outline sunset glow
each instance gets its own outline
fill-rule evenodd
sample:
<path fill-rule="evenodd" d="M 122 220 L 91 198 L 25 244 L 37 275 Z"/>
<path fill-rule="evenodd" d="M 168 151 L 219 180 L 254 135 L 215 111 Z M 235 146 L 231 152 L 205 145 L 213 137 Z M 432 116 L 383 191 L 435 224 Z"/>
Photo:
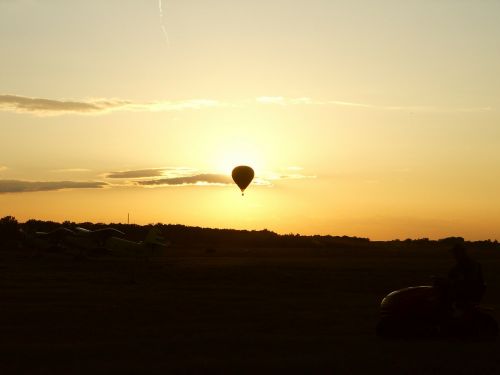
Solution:
<path fill-rule="evenodd" d="M 32 218 L 58 220 L 124 222 L 129 211 L 136 223 L 164 222 L 213 227 L 272 230 L 283 233 L 354 235 L 379 239 L 460 236 L 472 239 L 500 239 L 500 114 L 499 2 L 414 1 L 346 2 L 325 0 L 248 2 L 224 0 L 204 1 L 172 1 L 159 10 L 157 1 L 0 1 L 0 216 L 11 215 L 22 221 Z M 236 165 L 251 165 L 257 176 L 243 199 L 229 177 Z"/>

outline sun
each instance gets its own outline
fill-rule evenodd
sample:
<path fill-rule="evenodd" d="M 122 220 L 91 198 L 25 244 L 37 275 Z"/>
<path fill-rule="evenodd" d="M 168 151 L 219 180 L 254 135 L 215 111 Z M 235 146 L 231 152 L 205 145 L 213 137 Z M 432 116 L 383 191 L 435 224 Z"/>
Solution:
<path fill-rule="evenodd" d="M 224 174 L 231 175 L 233 168 L 240 165 L 244 165 L 252 167 L 257 175 L 264 167 L 264 156 L 261 150 L 254 145 L 243 142 L 238 142 L 236 143 L 231 143 L 220 148 L 215 161 L 214 161 L 216 172 Z"/>

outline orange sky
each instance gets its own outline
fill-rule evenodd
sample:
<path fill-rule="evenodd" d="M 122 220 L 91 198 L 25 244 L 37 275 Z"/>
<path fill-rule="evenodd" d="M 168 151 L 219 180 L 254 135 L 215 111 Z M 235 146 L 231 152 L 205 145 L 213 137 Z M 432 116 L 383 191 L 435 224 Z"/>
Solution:
<path fill-rule="evenodd" d="M 500 239 L 500 142 L 499 111 L 500 93 L 499 2 L 415 1 L 369 1 L 357 3 L 325 0 L 248 2 L 223 0 L 203 1 L 89 1 L 76 3 L 11 0 L 0 2 L 0 216 L 13 215 L 22 221 L 31 218 L 58 220 L 125 222 L 128 212 L 135 223 L 161 222 L 216 227 L 274 230 L 283 233 L 354 235 L 378 239 L 461 236 L 471 239 Z M 223 183 L 234 166 L 245 163 L 255 168 L 256 178 L 242 198 L 236 186 Z"/>

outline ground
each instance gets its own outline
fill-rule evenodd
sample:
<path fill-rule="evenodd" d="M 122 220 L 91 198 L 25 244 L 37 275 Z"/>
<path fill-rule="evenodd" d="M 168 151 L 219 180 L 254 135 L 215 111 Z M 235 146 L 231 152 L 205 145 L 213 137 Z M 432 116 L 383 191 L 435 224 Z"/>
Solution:
<path fill-rule="evenodd" d="M 447 251 L 432 249 L 218 249 L 213 250 L 172 248 L 166 256 L 148 260 L 107 257 L 76 259 L 71 255 L 46 254 L 38 257 L 25 250 L 6 248 L 0 252 L 0 374 L 101 374 L 234 373 L 278 372 L 287 373 L 386 374 L 500 374 L 500 342 L 479 342 L 448 340 L 382 340 L 375 335 L 380 300 L 390 291 L 407 286 L 428 284 L 430 275 L 445 275 L 452 262 Z M 474 252 L 474 257 L 482 263 L 488 285 L 484 305 L 497 309 L 491 313 L 498 319 L 500 307 L 500 255 L 494 250 Z"/>

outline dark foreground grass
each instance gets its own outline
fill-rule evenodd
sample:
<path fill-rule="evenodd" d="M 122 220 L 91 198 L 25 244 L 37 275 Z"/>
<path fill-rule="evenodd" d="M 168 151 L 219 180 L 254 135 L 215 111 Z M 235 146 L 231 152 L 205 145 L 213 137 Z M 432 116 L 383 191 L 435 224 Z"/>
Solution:
<path fill-rule="evenodd" d="M 99 374 L 234 373 L 279 372 L 283 373 L 392 374 L 500 374 L 500 342 L 471 342 L 447 340 L 389 341 L 378 339 L 374 334 L 380 299 L 391 290 L 411 285 L 428 284 L 430 274 L 445 274 L 452 262 L 447 253 L 439 250 L 337 250 L 231 249 L 208 254 L 201 250 L 173 249 L 168 256 L 147 261 L 115 258 L 100 258 L 75 261 L 71 256 L 51 255 L 35 258 L 21 251 L 0 250 L 0 373 L 53 374 Z M 500 255 L 492 251 L 483 251 L 474 255 L 482 263 L 489 286 L 484 303 L 497 309 L 493 314 L 497 319 L 500 308 Z"/>

